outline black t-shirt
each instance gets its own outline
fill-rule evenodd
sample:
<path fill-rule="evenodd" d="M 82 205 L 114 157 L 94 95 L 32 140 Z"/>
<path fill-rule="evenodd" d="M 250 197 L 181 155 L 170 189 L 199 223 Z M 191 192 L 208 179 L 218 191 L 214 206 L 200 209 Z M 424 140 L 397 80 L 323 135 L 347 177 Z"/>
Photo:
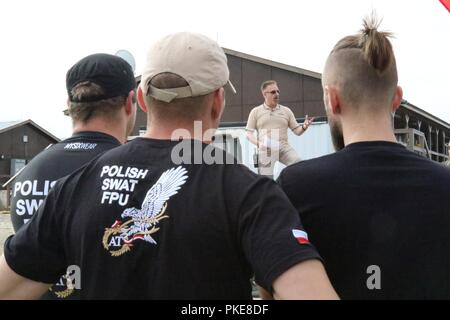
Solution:
<path fill-rule="evenodd" d="M 120 145 L 119 141 L 112 136 L 98 132 L 80 132 L 65 140 L 53 145 L 36 156 L 24 169 L 14 181 L 11 200 L 11 218 L 14 230 L 16 231 L 25 223 L 29 221 L 47 195 L 57 179 L 61 178 L 71 173 L 105 151 Z"/>
<path fill-rule="evenodd" d="M 11 200 L 11 219 L 16 233 L 23 225 L 29 221 L 47 196 L 57 180 L 73 172 L 87 163 L 95 157 L 108 150 L 120 145 L 120 142 L 112 136 L 98 132 L 86 132 L 74 133 L 71 137 L 51 146 L 36 156 L 24 169 L 14 181 Z M 65 278 L 60 278 L 50 290 L 41 298 L 45 299 L 72 298 L 73 290 L 66 287 L 67 281 Z M 76 275 L 76 266 L 69 266 L 66 272 L 61 273 L 62 276 L 68 273 L 71 275 Z"/>
<path fill-rule="evenodd" d="M 249 280 L 254 272 L 257 283 L 269 290 L 274 280 L 290 267 L 304 260 L 319 257 L 314 247 L 301 241 L 302 227 L 298 215 L 279 186 L 268 178 L 257 176 L 245 167 L 237 164 L 206 164 L 201 155 L 209 153 L 222 158 L 224 163 L 232 163 L 234 159 L 221 150 L 190 140 L 181 142 L 138 138 L 129 143 L 105 153 L 81 169 L 57 183 L 33 219 L 13 237 L 6 241 L 4 251 L 9 266 L 17 273 L 30 279 L 48 283 L 54 282 L 69 264 L 79 267 L 80 282 L 75 294 L 79 298 L 188 299 L 251 299 L 251 285 Z M 182 163 L 176 156 L 183 156 Z"/>
<path fill-rule="evenodd" d="M 450 170 L 410 151 L 396 143 L 376 141 L 351 144 L 334 154 L 296 164 L 284 169 L 278 181 L 300 214 L 304 227 L 323 258 L 330 279 L 340 297 L 350 299 L 450 299 Z"/>

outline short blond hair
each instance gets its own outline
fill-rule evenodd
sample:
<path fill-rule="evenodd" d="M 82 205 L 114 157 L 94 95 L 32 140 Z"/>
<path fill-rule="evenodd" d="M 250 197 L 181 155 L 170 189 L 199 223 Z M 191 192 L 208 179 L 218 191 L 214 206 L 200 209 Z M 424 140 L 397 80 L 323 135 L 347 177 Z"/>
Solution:
<path fill-rule="evenodd" d="M 182 118 L 188 120 L 196 120 L 201 118 L 206 109 L 211 93 L 206 95 L 176 99 L 168 103 L 163 101 L 158 100 L 144 93 L 145 101 L 149 109 L 149 115 L 152 114 L 158 118 Z M 184 87 L 189 85 L 182 77 L 172 73 L 161 73 L 151 79 L 150 84 L 155 87 L 161 89 Z"/>
<path fill-rule="evenodd" d="M 263 92 L 266 88 L 267 87 L 270 85 L 276 84 L 278 83 L 274 80 L 266 80 L 268 81 L 264 81 L 261 85 L 260 90 L 261 88 L 261 92 Z"/>

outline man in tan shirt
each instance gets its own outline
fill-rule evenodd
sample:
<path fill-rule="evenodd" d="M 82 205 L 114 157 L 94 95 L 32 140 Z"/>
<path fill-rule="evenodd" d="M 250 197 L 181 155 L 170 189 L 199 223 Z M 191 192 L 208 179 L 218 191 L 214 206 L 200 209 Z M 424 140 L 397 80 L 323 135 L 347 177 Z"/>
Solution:
<path fill-rule="evenodd" d="M 298 124 L 292 111 L 288 108 L 279 104 L 279 100 L 280 92 L 276 82 L 271 79 L 262 83 L 261 90 L 263 96 L 265 100 L 263 104 L 251 110 L 246 127 L 248 140 L 258 147 L 258 172 L 273 178 L 273 171 L 276 160 L 288 166 L 301 160 L 296 152 L 288 143 L 288 138 L 287 129 L 289 128 L 298 136 L 302 135 L 313 121 L 315 118 L 308 118 L 307 114 L 303 125 Z M 256 137 L 253 135 L 256 131 Z"/>

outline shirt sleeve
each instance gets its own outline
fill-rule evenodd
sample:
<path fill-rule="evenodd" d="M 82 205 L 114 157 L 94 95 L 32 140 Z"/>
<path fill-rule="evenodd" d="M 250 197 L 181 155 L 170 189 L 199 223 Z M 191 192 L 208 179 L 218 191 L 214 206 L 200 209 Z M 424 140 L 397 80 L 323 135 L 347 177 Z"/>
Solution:
<path fill-rule="evenodd" d="M 244 194 L 239 212 L 239 234 L 245 255 L 250 263 L 255 274 L 255 279 L 258 284 L 270 292 L 274 291 L 272 285 L 274 280 L 290 268 L 299 263 L 311 259 L 322 259 L 313 245 L 298 238 L 298 234 L 306 235 L 297 212 L 279 186 L 272 180 L 265 177 L 258 177 Z"/>
<path fill-rule="evenodd" d="M 289 111 L 289 124 L 288 124 L 290 129 L 293 130 L 300 126 L 300 125 L 297 121 L 293 112 L 291 111 L 293 110 L 288 109 Z"/>
<path fill-rule="evenodd" d="M 249 117 L 247 123 L 246 130 L 248 131 L 252 131 L 256 130 L 256 108 L 252 109 L 249 115 Z"/>
<path fill-rule="evenodd" d="M 17 233 L 6 240 L 4 247 L 4 253 L 8 266 L 16 273 L 26 278 L 39 282 L 47 283 L 51 284 L 56 282 L 60 276 L 64 274 L 67 267 L 63 247 L 63 241 L 59 236 L 59 231 L 61 227 L 56 220 L 56 216 L 62 208 L 56 207 L 56 191 L 57 183 L 29 222 L 24 225 Z"/>

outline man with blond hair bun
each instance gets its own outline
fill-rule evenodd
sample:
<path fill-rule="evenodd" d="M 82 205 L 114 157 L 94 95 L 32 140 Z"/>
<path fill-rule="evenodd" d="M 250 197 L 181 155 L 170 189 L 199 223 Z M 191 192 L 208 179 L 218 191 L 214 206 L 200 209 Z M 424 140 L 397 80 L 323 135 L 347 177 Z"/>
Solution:
<path fill-rule="evenodd" d="M 402 90 L 398 85 L 396 61 L 388 33 L 379 31 L 376 16 L 364 20 L 364 27 L 358 34 L 345 37 L 337 42 L 327 59 L 322 78 L 324 101 L 336 153 L 294 165 L 284 170 L 278 181 L 298 211 L 306 229 L 324 259 L 326 269 L 337 292 L 343 299 L 450 299 L 450 260 L 448 251 L 450 247 L 450 170 L 443 166 L 408 150 L 396 141 L 393 129 L 393 114 L 402 101 Z"/>

